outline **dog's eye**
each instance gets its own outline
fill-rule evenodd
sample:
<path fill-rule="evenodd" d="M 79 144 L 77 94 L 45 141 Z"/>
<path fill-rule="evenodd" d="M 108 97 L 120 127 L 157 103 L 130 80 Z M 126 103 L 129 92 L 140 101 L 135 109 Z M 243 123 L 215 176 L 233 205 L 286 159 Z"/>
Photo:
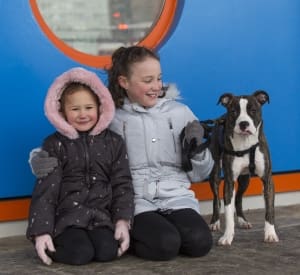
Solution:
<path fill-rule="evenodd" d="M 235 109 L 231 109 L 230 112 L 230 114 L 234 116 L 237 115 L 237 111 Z"/>
<path fill-rule="evenodd" d="M 251 110 L 250 108 L 250 113 L 253 115 L 257 114 L 256 113 L 256 109 L 252 108 Z"/>

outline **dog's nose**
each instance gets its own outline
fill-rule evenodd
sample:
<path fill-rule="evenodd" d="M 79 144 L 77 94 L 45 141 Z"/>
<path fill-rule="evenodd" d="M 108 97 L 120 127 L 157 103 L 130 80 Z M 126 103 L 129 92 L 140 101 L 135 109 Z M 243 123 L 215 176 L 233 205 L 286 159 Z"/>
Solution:
<path fill-rule="evenodd" d="M 243 131 L 249 126 L 249 122 L 247 121 L 241 121 L 239 124 L 240 129 Z"/>

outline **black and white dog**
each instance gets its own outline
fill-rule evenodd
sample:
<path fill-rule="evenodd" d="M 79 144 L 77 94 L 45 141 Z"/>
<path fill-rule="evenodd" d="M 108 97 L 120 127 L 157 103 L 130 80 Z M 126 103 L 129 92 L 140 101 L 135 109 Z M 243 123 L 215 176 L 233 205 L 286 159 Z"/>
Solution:
<path fill-rule="evenodd" d="M 261 108 L 264 103 L 269 102 L 269 96 L 265 91 L 259 90 L 250 95 L 240 96 L 235 96 L 229 93 L 223 94 L 219 99 L 218 104 L 221 103 L 227 110 L 224 116 L 217 120 L 211 131 L 209 147 L 212 153 L 215 163 L 209 179 L 210 185 L 214 196 L 213 205 L 213 215 L 210 223 L 210 227 L 212 231 L 220 230 L 220 210 L 219 187 L 221 180 L 221 169 L 223 170 L 224 180 L 224 203 L 225 225 L 225 232 L 218 242 L 219 245 L 231 245 L 234 237 L 234 212 L 236 209 L 237 220 L 240 227 L 245 228 L 251 228 L 252 226 L 246 219 L 243 213 L 242 204 L 242 196 L 248 187 L 251 175 L 256 175 L 260 177 L 263 183 L 264 190 L 265 210 L 264 242 L 278 242 L 279 240 L 274 227 L 274 184 L 272 178 L 271 164 L 270 155 L 267 142 L 263 130 L 263 124 Z M 237 191 L 235 191 L 234 185 L 237 180 Z"/>

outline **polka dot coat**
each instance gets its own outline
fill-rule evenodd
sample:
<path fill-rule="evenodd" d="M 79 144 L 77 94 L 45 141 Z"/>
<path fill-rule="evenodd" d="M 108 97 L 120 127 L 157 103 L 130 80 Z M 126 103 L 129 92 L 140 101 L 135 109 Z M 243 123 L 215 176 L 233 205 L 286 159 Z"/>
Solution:
<path fill-rule="evenodd" d="M 34 239 L 35 236 L 47 233 L 54 237 L 60 234 L 68 227 L 72 226 L 81 228 L 90 229 L 101 226 L 107 226 L 113 229 L 116 221 L 120 219 L 131 220 L 133 216 L 134 209 L 133 200 L 134 195 L 131 176 L 128 161 L 126 149 L 122 137 L 107 129 L 100 134 L 94 136 L 85 134 L 81 134 L 78 139 L 70 139 L 57 132 L 46 139 L 42 148 L 59 160 L 59 164 L 49 175 L 44 178 L 37 180 L 32 196 L 27 233 L 28 239 Z"/>

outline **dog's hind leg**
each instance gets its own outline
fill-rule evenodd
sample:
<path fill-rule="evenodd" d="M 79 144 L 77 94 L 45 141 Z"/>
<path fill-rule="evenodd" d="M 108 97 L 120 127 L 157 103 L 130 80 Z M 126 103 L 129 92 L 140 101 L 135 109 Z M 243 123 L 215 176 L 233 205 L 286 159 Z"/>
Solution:
<path fill-rule="evenodd" d="M 252 224 L 249 222 L 247 220 L 244 215 L 242 202 L 243 198 L 243 195 L 247 189 L 249 185 L 250 179 L 250 175 L 248 174 L 246 175 L 240 175 L 237 180 L 238 182 L 238 187 L 235 200 L 235 206 L 236 210 L 237 220 L 239 227 L 244 229 L 248 229 L 252 228 Z"/>
<path fill-rule="evenodd" d="M 221 202 L 219 196 L 219 186 L 221 181 L 220 176 L 220 168 L 219 166 L 215 164 L 211 173 L 209 180 L 210 186 L 213 193 L 213 215 L 212 215 L 209 227 L 210 227 L 211 231 L 219 231 L 220 229 L 220 214 Z"/>

